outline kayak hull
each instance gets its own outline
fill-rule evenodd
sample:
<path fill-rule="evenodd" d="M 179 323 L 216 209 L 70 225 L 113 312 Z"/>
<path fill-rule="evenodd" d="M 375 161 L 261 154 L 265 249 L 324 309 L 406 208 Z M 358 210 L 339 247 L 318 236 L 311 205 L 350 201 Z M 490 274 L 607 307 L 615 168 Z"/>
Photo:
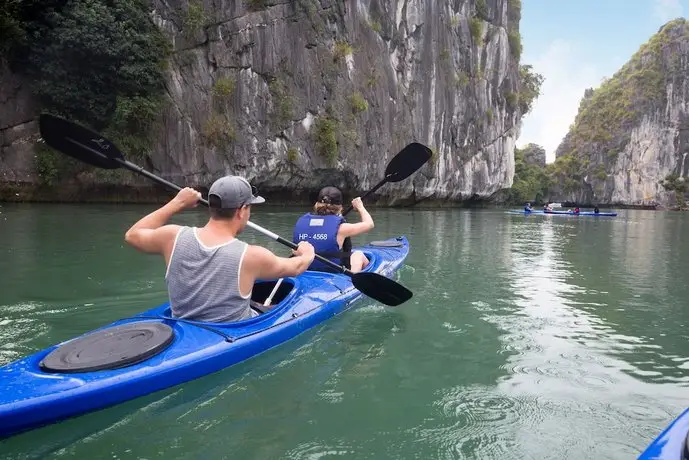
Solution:
<path fill-rule="evenodd" d="M 0 437 L 7 437 L 24 431 L 113 405 L 186 382 L 231 366 L 257 355 L 290 339 L 345 310 L 363 295 L 353 287 L 350 277 L 340 274 L 308 272 L 296 277 L 284 279 L 283 285 L 294 286 L 275 307 L 256 317 L 233 323 L 219 324 L 182 320 L 171 317 L 168 302 L 132 317 L 119 320 L 90 333 L 134 322 L 164 322 L 174 331 L 174 339 L 171 344 L 157 354 L 139 363 L 116 369 L 71 373 L 47 372 L 41 368 L 40 362 L 56 348 L 79 338 L 72 339 L 0 367 Z M 389 277 L 401 266 L 409 252 L 408 240 L 402 236 L 379 243 L 396 244 L 376 246 L 370 244 L 357 248 L 368 256 L 370 263 L 366 269 Z M 259 282 L 275 284 L 275 280 Z"/>
<path fill-rule="evenodd" d="M 604 217 L 612 217 L 617 216 L 617 213 L 611 212 L 602 212 L 596 213 L 588 211 L 584 212 L 581 212 L 577 214 L 569 211 L 550 211 L 546 212 L 542 210 L 536 210 L 529 212 L 522 210 L 511 210 L 507 213 L 516 214 L 529 215 L 531 214 L 546 215 L 560 215 L 576 217 L 581 216 Z"/>
<path fill-rule="evenodd" d="M 689 434 L 689 408 L 682 413 L 665 429 L 658 436 L 642 453 L 638 458 L 640 460 L 647 460 L 656 459 L 661 460 L 668 459 L 679 460 L 689 458 L 689 450 L 687 446 L 687 438 Z"/>

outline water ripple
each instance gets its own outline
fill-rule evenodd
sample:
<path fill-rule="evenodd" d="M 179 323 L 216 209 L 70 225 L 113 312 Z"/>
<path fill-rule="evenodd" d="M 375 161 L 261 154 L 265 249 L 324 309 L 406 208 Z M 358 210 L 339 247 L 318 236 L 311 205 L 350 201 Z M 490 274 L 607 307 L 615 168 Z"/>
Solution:
<path fill-rule="evenodd" d="M 495 394 L 484 388 L 479 387 L 473 388 L 469 388 L 460 387 L 451 390 L 444 394 L 442 399 L 435 403 L 441 406 L 443 415 L 447 417 L 460 419 L 466 425 L 477 425 L 484 422 L 490 422 L 504 420 L 509 412 L 514 411 L 516 404 L 514 400 Z"/>
<path fill-rule="evenodd" d="M 357 451 L 345 442 L 330 442 L 308 441 L 300 444 L 296 447 L 286 453 L 286 458 L 291 459 L 299 460 L 303 459 L 308 460 L 317 460 L 325 457 L 355 454 Z"/>
<path fill-rule="evenodd" d="M 407 435 L 412 437 L 415 443 L 422 442 L 430 445 L 437 454 L 434 458 L 498 458 L 513 454 L 518 445 L 512 435 L 518 425 L 525 423 L 538 414 L 534 410 L 537 399 L 526 397 L 515 397 L 495 391 L 495 388 L 480 386 L 465 387 L 459 386 L 439 392 L 440 398 L 433 404 L 440 409 L 438 417 L 425 420 L 423 425 L 407 430 Z"/>

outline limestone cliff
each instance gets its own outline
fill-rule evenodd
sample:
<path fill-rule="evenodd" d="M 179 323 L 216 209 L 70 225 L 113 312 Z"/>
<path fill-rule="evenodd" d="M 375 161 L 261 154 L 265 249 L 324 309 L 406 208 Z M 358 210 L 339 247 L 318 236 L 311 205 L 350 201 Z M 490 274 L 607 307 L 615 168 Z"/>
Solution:
<path fill-rule="evenodd" d="M 380 189 L 381 201 L 389 203 L 486 198 L 511 185 L 514 171 L 513 151 L 525 106 L 520 99 L 519 36 L 520 0 L 206 0 L 200 3 L 183 0 L 153 0 L 152 18 L 173 44 L 166 79 L 166 103 L 155 132 L 155 143 L 143 165 L 173 182 L 194 186 L 206 186 L 221 174 L 243 174 L 269 196 L 303 195 L 322 185 L 326 178 L 353 193 L 369 188 L 381 179 L 387 161 L 409 141 L 423 142 L 435 151 L 432 160 L 412 179 Z M 21 197 L 32 197 L 24 186 L 41 183 L 33 162 L 37 108 L 21 75 L 3 76 L 0 88 L 0 177 L 5 189 L 14 184 Z M 85 186 L 94 181 L 93 173 L 81 173 L 67 181 Z M 127 174 L 110 177 L 112 183 L 146 184 Z"/>
<path fill-rule="evenodd" d="M 689 78 L 689 24 L 682 18 L 666 24 L 614 75 L 595 90 L 587 90 L 574 123 L 556 152 L 556 161 L 552 166 L 556 180 L 556 187 L 551 189 L 551 199 L 559 201 L 639 206 L 657 204 L 668 206 L 683 200 L 682 179 L 689 169 L 689 162 L 685 162 L 689 149 Z"/>

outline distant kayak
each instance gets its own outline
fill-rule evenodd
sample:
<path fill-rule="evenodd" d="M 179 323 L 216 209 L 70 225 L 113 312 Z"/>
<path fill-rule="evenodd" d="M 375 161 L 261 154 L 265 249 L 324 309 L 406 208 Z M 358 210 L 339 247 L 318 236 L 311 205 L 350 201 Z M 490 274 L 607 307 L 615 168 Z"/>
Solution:
<path fill-rule="evenodd" d="M 578 213 L 574 213 L 573 211 L 550 211 L 546 212 L 542 210 L 535 210 L 528 212 L 524 210 L 509 210 L 508 213 L 515 214 L 529 215 L 529 214 L 552 215 L 563 215 L 576 217 L 581 216 L 606 217 L 613 217 L 618 215 L 614 212 L 603 212 L 595 213 L 590 211 L 586 211 Z"/>
<path fill-rule="evenodd" d="M 689 448 L 687 445 L 687 440 L 689 432 L 689 409 L 687 409 L 674 420 L 659 434 L 638 458 L 640 460 L 661 459 L 667 459 L 680 460 L 689 458 Z"/>
<path fill-rule="evenodd" d="M 582 216 L 580 215 L 589 216 L 617 216 L 617 213 L 611 212 L 606 213 L 602 212 L 597 213 L 590 211 L 586 211 L 575 213 L 572 211 L 543 211 L 544 214 L 556 214 Z"/>

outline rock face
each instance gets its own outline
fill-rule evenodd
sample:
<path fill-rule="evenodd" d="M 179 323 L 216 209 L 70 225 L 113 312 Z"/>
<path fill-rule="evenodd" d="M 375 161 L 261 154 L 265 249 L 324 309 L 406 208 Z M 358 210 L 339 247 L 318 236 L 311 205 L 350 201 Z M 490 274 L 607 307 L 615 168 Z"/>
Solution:
<path fill-rule="evenodd" d="M 642 206 L 647 205 L 673 205 L 679 195 L 661 184 L 669 177 L 685 177 L 689 168 L 689 162 L 685 161 L 689 150 L 689 78 L 689 25 L 684 19 L 677 19 L 666 24 L 612 77 L 595 90 L 587 90 L 572 128 L 556 151 L 556 161 L 553 166 L 559 180 L 555 191 L 551 191 L 551 199 L 581 203 Z"/>
<path fill-rule="evenodd" d="M 5 63 L 0 61 L 0 182 L 11 183 L 32 182 L 36 180 L 34 172 L 33 150 L 38 128 L 35 119 L 37 108 L 27 81 L 22 80 L 19 75 L 11 73 Z"/>
<path fill-rule="evenodd" d="M 167 102 L 156 137 L 156 145 L 144 166 L 172 181 L 191 186 L 208 186 L 215 178 L 228 173 L 244 175 L 267 196 L 293 198 L 310 194 L 328 181 L 353 194 L 366 190 L 382 179 L 386 162 L 409 142 L 420 141 L 433 149 L 434 157 L 411 179 L 381 188 L 378 200 L 389 204 L 486 198 L 511 185 L 514 171 L 513 151 L 522 115 L 513 99 L 519 92 L 519 61 L 510 45 L 510 32 L 519 31 L 519 0 L 207 0 L 197 3 L 178 0 L 153 0 L 152 19 L 169 36 L 174 48 L 166 82 Z M 31 158 L 36 109 L 19 76 L 2 77 L 0 89 L 1 140 L 0 179 L 7 183 L 38 183 Z M 131 179 L 118 179 L 131 184 L 144 183 Z"/>

